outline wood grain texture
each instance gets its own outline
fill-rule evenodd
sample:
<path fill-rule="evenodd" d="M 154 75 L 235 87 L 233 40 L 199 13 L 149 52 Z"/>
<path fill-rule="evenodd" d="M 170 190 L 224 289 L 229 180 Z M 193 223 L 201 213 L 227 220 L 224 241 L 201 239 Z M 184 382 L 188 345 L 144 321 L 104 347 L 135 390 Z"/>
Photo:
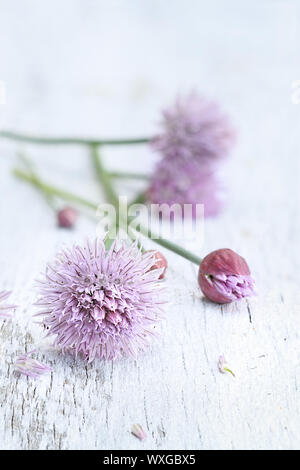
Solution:
<path fill-rule="evenodd" d="M 151 2 L 125 1 L 64 1 L 57 10 L 58 2 L 18 2 L 1 0 L 0 38 L 1 76 L 7 87 L 7 104 L 0 106 L 2 126 L 30 132 L 64 135 L 122 136 L 151 134 L 157 128 L 158 110 L 180 90 L 193 86 L 220 99 L 232 115 L 239 130 L 239 139 L 232 159 L 224 167 L 230 191 L 226 209 L 219 218 L 206 220 L 204 241 L 186 242 L 186 246 L 203 255 L 214 249 L 228 246 L 247 258 L 257 282 L 258 298 L 221 307 L 204 300 L 197 286 L 195 267 L 174 255 L 168 253 L 169 267 L 166 282 L 170 295 L 160 339 L 137 361 L 99 362 L 89 365 L 53 351 L 33 318 L 35 297 L 34 281 L 59 247 L 95 234 L 95 222 L 86 216 L 81 218 L 75 231 L 67 232 L 56 229 L 53 213 L 31 188 L 15 180 L 11 175 L 18 147 L 0 140 L 0 289 L 13 289 L 13 301 L 19 304 L 12 321 L 0 321 L 0 449 L 300 449 L 299 374 L 300 370 L 299 339 L 300 324 L 299 193 L 300 107 L 291 103 L 291 82 L 299 78 L 299 5 L 295 2 L 237 2 L 193 2 L 173 1 L 171 7 L 159 0 Z M 84 149 L 27 147 L 44 177 L 99 201 L 99 192 Z M 151 171 L 156 158 L 148 148 L 103 149 L 106 164 L 113 170 Z M 16 375 L 12 365 L 17 354 L 39 346 L 38 358 L 53 366 L 53 373 L 36 381 Z M 217 360 L 224 352 L 237 378 L 218 373 Z M 129 433 L 133 423 L 141 423 L 149 436 L 141 443 Z M 119 189 L 125 194 L 131 194 L 125 182 Z"/>

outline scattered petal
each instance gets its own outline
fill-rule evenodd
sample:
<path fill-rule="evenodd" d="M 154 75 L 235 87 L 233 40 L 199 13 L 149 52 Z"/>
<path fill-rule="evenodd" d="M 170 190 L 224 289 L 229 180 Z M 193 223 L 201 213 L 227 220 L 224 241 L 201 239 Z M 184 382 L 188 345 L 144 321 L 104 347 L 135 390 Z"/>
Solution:
<path fill-rule="evenodd" d="M 5 300 L 10 296 L 11 292 L 9 291 L 3 291 L 1 292 L 0 293 L 0 318 L 11 318 L 11 310 L 13 310 L 17 307 L 16 305 L 6 304 L 1 305 L 1 302 Z"/>
<path fill-rule="evenodd" d="M 30 357 L 36 350 L 34 350 L 18 357 L 14 365 L 16 370 L 20 373 L 32 378 L 37 378 L 45 374 L 53 371 L 53 369 L 45 364 L 42 363 Z"/>
<path fill-rule="evenodd" d="M 228 372 L 229 373 L 234 377 L 235 377 L 235 375 L 231 369 L 229 369 L 228 364 L 226 360 L 224 355 L 220 355 L 222 356 L 219 356 L 218 364 L 218 368 L 220 372 L 224 374 L 224 373 Z"/>
<path fill-rule="evenodd" d="M 141 425 L 137 424 L 134 424 L 132 427 L 131 432 L 134 436 L 141 440 L 145 440 L 147 437 L 147 436 Z"/>

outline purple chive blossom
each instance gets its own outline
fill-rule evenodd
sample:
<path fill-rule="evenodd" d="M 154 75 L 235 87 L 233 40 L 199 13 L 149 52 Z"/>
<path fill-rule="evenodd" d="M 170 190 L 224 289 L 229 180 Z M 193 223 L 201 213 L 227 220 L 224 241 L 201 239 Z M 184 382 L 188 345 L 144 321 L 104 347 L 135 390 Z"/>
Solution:
<path fill-rule="evenodd" d="M 228 155 L 235 139 L 235 133 L 227 117 L 220 109 L 217 104 L 199 96 L 195 92 L 184 97 L 180 97 L 173 108 L 164 111 L 163 132 L 152 140 L 151 145 L 154 150 L 160 153 L 162 158 L 157 165 L 151 180 L 147 195 L 150 202 L 157 204 L 165 204 L 169 207 L 173 204 L 191 204 L 192 208 L 191 216 L 196 217 L 196 204 L 203 204 L 205 216 L 213 216 L 220 212 L 223 205 L 223 189 L 220 185 L 217 175 L 219 161 Z"/>
<path fill-rule="evenodd" d="M 254 281 L 251 275 L 250 270 L 244 258 L 243 258 L 233 251 L 229 249 L 219 249 L 211 253 L 204 258 L 201 263 L 199 269 L 198 281 L 201 289 L 205 296 L 214 302 L 222 304 L 227 303 L 247 297 L 255 295 L 254 285 Z"/>
<path fill-rule="evenodd" d="M 199 162 L 191 160 L 187 162 L 178 160 L 175 165 L 170 159 L 162 159 L 157 165 L 156 169 L 152 177 L 147 193 L 148 200 L 152 203 L 161 205 L 163 214 L 167 215 L 170 207 L 174 204 L 178 204 L 182 208 L 186 203 L 191 205 L 191 215 L 194 219 L 197 215 L 197 204 L 203 204 L 205 216 L 213 216 L 219 213 L 223 206 L 223 191 L 218 178 L 213 170 L 209 169 L 207 165 L 203 167 Z"/>
<path fill-rule="evenodd" d="M 53 371 L 53 369 L 45 364 L 42 363 L 32 358 L 31 355 L 37 350 L 34 350 L 18 357 L 15 363 L 15 368 L 18 372 L 31 378 L 37 378 L 49 372 Z"/>
<path fill-rule="evenodd" d="M 76 245 L 58 254 L 53 264 L 48 266 L 45 274 L 40 283 L 40 297 L 37 303 L 42 309 L 38 314 L 43 318 L 42 322 L 48 330 L 48 335 L 55 335 L 54 346 L 60 348 L 62 352 L 69 351 L 76 355 L 80 354 L 90 362 L 96 358 L 113 359 L 128 355 L 135 356 L 142 351 L 156 332 L 156 326 L 162 315 L 161 304 L 163 303 L 158 296 L 162 285 L 157 281 L 161 270 L 151 270 L 153 263 L 153 254 L 144 255 L 134 243 L 130 246 L 120 242 L 120 247 L 116 243 L 107 251 L 102 240 L 97 239 L 93 242 L 88 241 L 82 246 Z"/>
<path fill-rule="evenodd" d="M 141 440 L 145 440 L 147 437 L 147 435 L 140 424 L 134 424 L 132 427 L 131 432 L 134 436 Z"/>
<path fill-rule="evenodd" d="M 163 132 L 155 137 L 152 142 L 153 148 L 167 158 L 185 160 L 211 161 L 227 156 L 235 140 L 235 132 L 228 118 L 215 102 L 210 101 L 200 96 L 197 93 L 193 92 L 185 96 L 179 97 L 173 107 L 165 110 L 163 113 Z"/>
<path fill-rule="evenodd" d="M 11 294 L 11 292 L 7 291 L 3 291 L 1 292 L 0 293 L 0 318 L 11 318 L 11 310 L 14 310 L 16 307 L 16 305 L 6 304 L 1 305 L 1 302 L 5 301 Z"/>

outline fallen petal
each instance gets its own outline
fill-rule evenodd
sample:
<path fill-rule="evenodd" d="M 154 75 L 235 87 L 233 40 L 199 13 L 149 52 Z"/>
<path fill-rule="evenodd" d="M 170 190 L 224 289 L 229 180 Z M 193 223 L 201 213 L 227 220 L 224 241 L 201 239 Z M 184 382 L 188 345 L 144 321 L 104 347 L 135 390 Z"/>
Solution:
<path fill-rule="evenodd" d="M 141 425 L 137 424 L 134 424 L 132 427 L 131 432 L 134 436 L 141 440 L 145 440 L 147 437 L 147 436 Z"/>

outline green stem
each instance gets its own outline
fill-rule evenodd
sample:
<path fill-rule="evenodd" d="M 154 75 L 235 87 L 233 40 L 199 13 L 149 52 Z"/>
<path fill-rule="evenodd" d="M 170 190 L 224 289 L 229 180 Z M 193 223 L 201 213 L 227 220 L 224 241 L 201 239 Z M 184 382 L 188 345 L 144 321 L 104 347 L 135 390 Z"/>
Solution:
<path fill-rule="evenodd" d="M 107 197 L 109 201 L 113 204 L 116 210 L 116 221 L 117 229 L 120 229 L 119 222 L 120 216 L 119 205 L 119 201 L 118 196 L 113 187 L 111 183 L 111 177 L 109 173 L 104 169 L 101 158 L 99 154 L 99 147 L 94 144 L 91 148 L 91 154 L 92 162 L 96 171 L 97 175 L 103 186 Z M 136 241 L 136 237 L 131 229 L 128 226 L 128 234 L 132 241 Z"/>
<path fill-rule="evenodd" d="M 95 145 L 91 145 L 91 154 L 92 162 L 97 174 L 99 180 L 104 187 L 104 189 L 109 200 L 117 209 L 118 205 L 118 197 L 115 191 L 111 182 L 111 179 L 115 177 L 127 178 L 134 177 L 137 179 L 140 175 L 136 174 L 126 173 L 112 173 L 105 170 L 102 163 L 98 150 L 99 146 Z M 141 191 L 131 203 L 130 205 L 137 204 L 141 204 L 145 202 L 145 193 Z"/>
<path fill-rule="evenodd" d="M 149 180 L 149 176 L 145 174 L 136 173 L 126 172 L 109 172 L 109 176 L 112 178 L 121 179 L 126 179 L 145 180 Z"/>
<path fill-rule="evenodd" d="M 74 194 L 51 185 L 45 183 L 40 180 L 38 181 L 30 175 L 27 174 L 21 170 L 15 168 L 14 174 L 18 177 L 36 186 L 45 191 L 63 199 L 89 208 L 97 211 L 98 204 L 92 202 Z M 149 238 L 154 242 L 167 249 L 190 261 L 199 266 L 202 260 L 201 258 L 197 256 L 185 249 L 174 243 L 160 237 L 154 235 L 154 233 L 150 230 L 140 226 L 140 228 L 136 230 L 141 233 L 145 236 Z"/>
<path fill-rule="evenodd" d="M 97 175 L 103 186 L 108 199 L 117 209 L 118 207 L 119 201 L 118 197 L 111 184 L 109 174 L 105 170 L 102 164 L 99 154 L 97 145 L 91 145 L 91 154 L 92 162 L 96 171 Z"/>
<path fill-rule="evenodd" d="M 88 145 L 86 146 L 95 145 L 122 145 L 141 144 L 148 143 L 151 139 L 146 137 L 142 138 L 122 139 L 90 139 L 74 137 L 52 137 L 36 136 L 19 133 L 11 131 L 4 130 L 0 132 L 0 137 L 16 141 L 26 142 L 34 144 L 61 145 Z"/>
<path fill-rule="evenodd" d="M 24 164 L 28 171 L 33 181 L 35 186 L 41 191 L 46 201 L 52 209 L 56 210 L 56 207 L 53 199 L 53 195 L 44 189 L 39 186 L 39 179 L 34 169 L 34 167 L 32 161 L 22 152 L 21 152 L 17 154 L 20 160 L 23 164 Z"/>
<path fill-rule="evenodd" d="M 189 251 L 182 247 L 172 242 L 157 235 L 149 229 L 140 225 L 139 226 L 139 232 L 161 246 L 169 250 L 174 252 L 180 256 L 190 261 L 199 266 L 201 264 L 202 258 Z"/>
<path fill-rule="evenodd" d="M 145 192 L 141 192 L 137 194 L 135 198 L 130 204 L 130 205 L 139 204 L 144 204 L 146 200 Z"/>
<path fill-rule="evenodd" d="M 119 201 L 112 184 L 111 179 L 109 175 L 104 168 L 96 147 L 94 146 L 92 149 L 92 156 L 95 167 L 100 181 L 103 185 L 105 189 L 107 196 L 112 204 L 115 206 L 117 213 L 117 219 L 119 216 L 118 205 Z M 185 249 L 171 242 L 156 235 L 147 228 L 139 225 L 139 232 L 156 242 L 158 244 L 171 251 L 173 251 L 179 255 L 200 266 L 202 259 Z M 138 198 L 134 203 L 138 203 L 139 202 Z"/>
<path fill-rule="evenodd" d="M 235 375 L 232 370 L 226 367 L 224 367 L 224 370 L 228 372 L 234 377 L 235 377 Z"/>
<path fill-rule="evenodd" d="M 28 174 L 21 170 L 15 169 L 13 172 L 15 176 L 23 180 L 28 182 L 37 187 L 43 191 L 56 196 L 60 198 L 89 208 L 95 210 L 97 209 L 97 205 L 85 199 L 66 191 L 54 186 L 45 183 L 29 174 Z"/>

